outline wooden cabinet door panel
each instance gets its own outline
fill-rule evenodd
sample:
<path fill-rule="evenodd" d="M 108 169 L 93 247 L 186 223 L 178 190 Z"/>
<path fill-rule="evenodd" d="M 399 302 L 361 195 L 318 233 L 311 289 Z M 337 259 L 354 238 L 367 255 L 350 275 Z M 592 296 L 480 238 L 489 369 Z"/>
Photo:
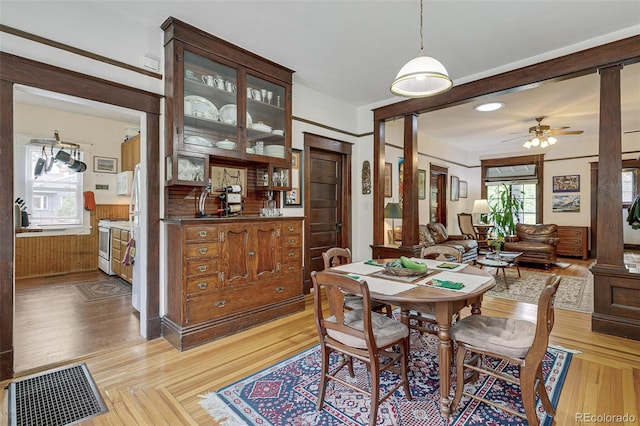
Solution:
<path fill-rule="evenodd" d="M 254 226 L 253 233 L 254 238 L 253 247 L 255 254 L 255 270 L 256 278 L 267 278 L 275 275 L 279 268 L 278 250 L 279 236 L 279 228 L 277 223 L 266 223 Z"/>
<path fill-rule="evenodd" d="M 249 245 L 251 228 L 246 225 L 229 225 L 223 229 L 224 236 L 222 252 L 223 261 L 222 270 L 224 274 L 224 279 L 225 285 L 237 285 L 248 281 L 252 279 L 250 275 L 250 259 L 255 258 L 255 252 L 250 249 Z"/>

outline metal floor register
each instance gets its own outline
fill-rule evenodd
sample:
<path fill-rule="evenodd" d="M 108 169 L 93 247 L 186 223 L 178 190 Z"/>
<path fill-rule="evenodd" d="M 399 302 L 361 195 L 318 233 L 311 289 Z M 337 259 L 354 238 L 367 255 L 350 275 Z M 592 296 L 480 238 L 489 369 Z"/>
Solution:
<path fill-rule="evenodd" d="M 68 425 L 97 416 L 108 411 L 104 402 L 85 364 L 52 370 L 13 382 L 9 386 L 9 424 L 19 426 L 33 426 Z"/>

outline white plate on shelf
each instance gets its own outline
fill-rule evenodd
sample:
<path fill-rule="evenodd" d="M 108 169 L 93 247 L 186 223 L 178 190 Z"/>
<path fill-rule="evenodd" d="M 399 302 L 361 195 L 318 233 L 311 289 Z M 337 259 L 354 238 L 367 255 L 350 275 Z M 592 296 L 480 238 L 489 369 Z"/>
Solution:
<path fill-rule="evenodd" d="M 231 150 L 235 150 L 236 148 L 236 143 L 227 139 L 224 140 L 216 142 L 216 147 L 222 149 Z"/>
<path fill-rule="evenodd" d="M 264 151 L 265 155 L 273 157 L 282 158 L 286 157 L 285 156 L 285 147 L 281 145 L 268 145 L 264 147 Z"/>
<path fill-rule="evenodd" d="M 273 134 L 283 136 L 284 134 L 284 130 L 279 129 L 276 129 L 272 130 L 272 132 Z"/>
<path fill-rule="evenodd" d="M 226 124 L 235 125 L 237 124 L 237 106 L 234 104 L 227 104 L 220 108 L 220 121 Z M 252 120 L 251 116 L 247 111 L 246 116 L 246 123 L 247 127 L 252 127 Z"/>
<path fill-rule="evenodd" d="M 213 147 L 213 143 L 209 140 L 200 136 L 190 135 L 191 136 L 186 136 L 184 139 L 184 143 L 187 144 L 204 146 L 209 147 Z"/>
<path fill-rule="evenodd" d="M 184 107 L 185 115 L 188 115 L 200 118 L 203 118 L 211 120 L 218 120 L 219 112 L 215 105 L 207 99 L 196 95 L 187 95 L 184 99 L 185 104 Z"/>

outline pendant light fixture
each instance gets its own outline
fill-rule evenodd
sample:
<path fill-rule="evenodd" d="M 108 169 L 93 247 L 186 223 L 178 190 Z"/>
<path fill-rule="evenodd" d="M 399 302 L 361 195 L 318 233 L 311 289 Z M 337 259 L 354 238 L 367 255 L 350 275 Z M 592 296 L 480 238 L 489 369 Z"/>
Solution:
<path fill-rule="evenodd" d="M 417 56 L 402 67 L 398 73 L 390 88 L 391 93 L 395 95 L 411 98 L 416 98 L 432 96 L 450 89 L 453 84 L 444 66 L 437 59 L 424 55 L 423 28 L 423 0 L 420 0 L 420 50 Z"/>

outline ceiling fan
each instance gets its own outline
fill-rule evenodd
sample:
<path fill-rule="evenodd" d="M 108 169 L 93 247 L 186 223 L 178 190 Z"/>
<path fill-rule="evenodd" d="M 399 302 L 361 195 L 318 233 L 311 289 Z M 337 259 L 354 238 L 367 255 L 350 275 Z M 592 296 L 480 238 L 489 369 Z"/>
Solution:
<path fill-rule="evenodd" d="M 564 126 L 553 129 L 549 126 L 541 123 L 545 116 L 535 118 L 538 124 L 529 128 L 529 134 L 533 136 L 525 142 L 522 147 L 528 148 L 540 146 L 541 148 L 545 148 L 556 143 L 557 139 L 553 135 L 575 135 L 582 134 L 584 130 L 567 130 L 569 126 Z M 501 142 L 507 142 L 522 138 L 529 135 L 525 135 L 503 141 Z"/>

